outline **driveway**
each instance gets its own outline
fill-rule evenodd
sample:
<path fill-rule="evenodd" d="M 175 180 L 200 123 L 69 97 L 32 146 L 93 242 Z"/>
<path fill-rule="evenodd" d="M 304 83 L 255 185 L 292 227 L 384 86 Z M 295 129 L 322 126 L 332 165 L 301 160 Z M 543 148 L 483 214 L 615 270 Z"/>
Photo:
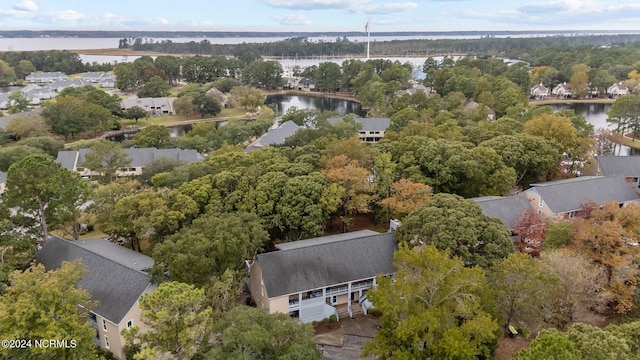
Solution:
<path fill-rule="evenodd" d="M 339 321 L 341 328 L 330 332 L 314 336 L 313 340 L 318 346 L 322 353 L 321 359 L 326 360 L 352 360 L 361 359 L 362 347 L 364 343 L 374 337 L 380 324 L 380 320 L 375 318 L 371 318 L 366 315 L 357 315 L 354 320 L 347 318 Z M 372 360 L 376 357 L 367 357 L 366 359 Z"/>

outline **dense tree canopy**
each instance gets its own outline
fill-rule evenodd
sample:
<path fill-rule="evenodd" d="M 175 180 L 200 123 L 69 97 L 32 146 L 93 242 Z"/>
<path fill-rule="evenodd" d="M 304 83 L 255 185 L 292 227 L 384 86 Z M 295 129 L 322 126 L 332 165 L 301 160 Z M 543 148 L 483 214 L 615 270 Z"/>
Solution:
<path fill-rule="evenodd" d="M 491 356 L 499 334 L 499 327 L 492 315 L 491 305 L 489 301 L 489 290 L 483 270 L 478 267 L 466 268 L 463 260 L 457 257 L 451 257 L 447 251 L 440 251 L 430 244 L 424 247 L 411 249 L 403 245 L 394 256 L 394 266 L 396 270 L 393 281 L 389 278 L 378 278 L 378 285 L 366 294 L 374 306 L 382 312 L 381 327 L 374 339 L 364 345 L 365 355 L 374 355 L 382 358 L 405 359 L 438 358 L 466 359 L 487 358 Z"/>
<path fill-rule="evenodd" d="M 90 310 L 96 305 L 91 299 L 89 294 L 78 285 L 85 271 L 80 262 L 68 263 L 64 262 L 60 269 L 45 271 L 44 265 L 33 265 L 24 272 L 17 270 L 10 274 L 10 285 L 0 297 L 0 338 L 5 339 L 23 339 L 32 341 L 31 347 L 17 347 L 1 346 L 0 353 L 6 358 L 39 359 L 43 358 L 86 359 L 98 359 L 93 339 L 95 331 L 88 319 Z M 35 346 L 34 340 L 69 340 L 69 346 L 74 346 L 72 351 L 64 347 L 47 347 Z"/>
<path fill-rule="evenodd" d="M 453 255 L 458 256 L 469 266 L 477 265 L 488 267 L 495 261 L 504 258 L 514 251 L 509 232 L 501 221 L 484 215 L 480 207 L 475 201 L 464 199 L 458 196 L 449 194 L 436 194 L 426 201 L 424 205 L 416 208 L 405 217 L 397 232 L 398 242 L 407 244 L 413 247 L 420 247 L 426 245 L 433 245 L 440 250 L 449 250 Z"/>

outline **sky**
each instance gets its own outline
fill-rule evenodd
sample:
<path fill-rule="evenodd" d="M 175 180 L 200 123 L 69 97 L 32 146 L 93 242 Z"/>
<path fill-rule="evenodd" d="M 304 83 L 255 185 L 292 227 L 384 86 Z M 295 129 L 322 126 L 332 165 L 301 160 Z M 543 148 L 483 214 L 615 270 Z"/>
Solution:
<path fill-rule="evenodd" d="M 129 0 L 0 0 L 0 30 L 112 30 L 217 31 L 293 31 L 318 32 L 363 31 L 369 20 L 371 32 L 400 31 L 480 31 L 513 30 L 640 30 L 640 0 L 388 0 Z"/>

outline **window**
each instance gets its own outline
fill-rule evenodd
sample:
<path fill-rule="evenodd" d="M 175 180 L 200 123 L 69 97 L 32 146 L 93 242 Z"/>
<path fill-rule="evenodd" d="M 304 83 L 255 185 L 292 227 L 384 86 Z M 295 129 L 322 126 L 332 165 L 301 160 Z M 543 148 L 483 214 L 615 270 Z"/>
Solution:
<path fill-rule="evenodd" d="M 106 321 L 105 319 L 102 319 L 103 330 L 107 331 L 105 330 L 107 330 L 107 326 Z"/>
<path fill-rule="evenodd" d="M 110 345 L 109 344 L 109 340 L 107 336 L 104 337 L 105 341 L 105 347 L 108 349 Z"/>
<path fill-rule="evenodd" d="M 85 169 L 82 167 L 78 167 L 75 169 L 79 172 L 84 172 Z"/>
<path fill-rule="evenodd" d="M 127 323 L 127 328 L 131 328 L 133 325 L 133 321 L 131 320 L 130 319 Z"/>
<path fill-rule="evenodd" d="M 543 206 L 543 201 L 541 197 L 539 197 L 539 199 L 538 206 L 541 207 Z"/>

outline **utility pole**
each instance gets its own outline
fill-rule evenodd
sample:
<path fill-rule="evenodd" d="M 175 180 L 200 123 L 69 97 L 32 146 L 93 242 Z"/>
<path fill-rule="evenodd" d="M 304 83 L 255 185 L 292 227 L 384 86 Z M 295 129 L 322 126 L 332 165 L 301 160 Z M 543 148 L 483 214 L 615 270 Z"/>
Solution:
<path fill-rule="evenodd" d="M 369 18 L 365 26 L 365 31 L 367 34 L 367 52 L 366 59 L 369 60 L 370 56 L 370 18 Z"/>

